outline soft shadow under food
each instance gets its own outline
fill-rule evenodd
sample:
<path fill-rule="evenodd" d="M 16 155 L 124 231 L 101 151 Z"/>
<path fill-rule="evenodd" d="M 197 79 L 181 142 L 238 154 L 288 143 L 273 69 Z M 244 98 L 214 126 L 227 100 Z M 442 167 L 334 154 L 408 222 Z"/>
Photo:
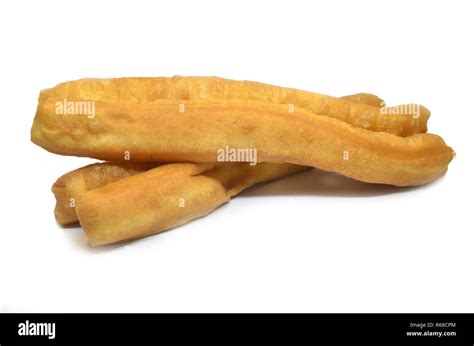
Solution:
<path fill-rule="evenodd" d="M 317 196 L 348 197 L 366 197 L 379 196 L 396 193 L 402 193 L 424 187 L 398 187 L 389 185 L 364 183 L 338 174 L 323 171 L 316 169 L 312 170 L 293 175 L 287 178 L 264 184 L 260 184 L 249 189 L 239 195 L 243 197 L 264 196 L 308 196 L 312 195 Z"/>

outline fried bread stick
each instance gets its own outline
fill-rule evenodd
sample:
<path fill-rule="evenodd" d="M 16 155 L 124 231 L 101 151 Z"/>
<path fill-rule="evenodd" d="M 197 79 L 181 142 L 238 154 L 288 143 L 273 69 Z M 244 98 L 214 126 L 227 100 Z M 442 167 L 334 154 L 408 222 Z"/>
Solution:
<path fill-rule="evenodd" d="M 124 153 L 131 153 L 132 160 L 143 161 L 193 162 L 218 162 L 217 152 L 225 147 L 257 149 L 259 161 L 300 164 L 339 173 L 364 182 L 404 186 L 419 185 L 432 181 L 445 173 L 454 153 L 439 136 L 428 134 L 418 134 L 403 138 L 386 133 L 370 131 L 352 126 L 340 120 L 314 114 L 298 107 L 290 114 L 287 106 L 273 103 L 241 102 L 216 102 L 159 100 L 149 104 L 115 103 L 97 103 L 96 116 L 92 119 L 79 115 L 58 116 L 54 111 L 54 104 L 50 102 L 40 103 L 32 131 L 32 138 L 34 142 L 55 153 L 66 155 L 86 156 L 111 161 L 123 160 Z"/>
<path fill-rule="evenodd" d="M 188 222 L 193 219 L 206 215 L 224 203 L 241 191 L 257 183 L 275 179 L 308 169 L 307 167 L 286 164 L 262 163 L 252 167 L 247 163 L 225 163 L 221 164 L 209 163 L 178 163 L 160 166 L 143 173 L 132 176 L 82 194 L 77 200 L 76 213 L 91 245 L 95 246 L 148 236 Z"/>

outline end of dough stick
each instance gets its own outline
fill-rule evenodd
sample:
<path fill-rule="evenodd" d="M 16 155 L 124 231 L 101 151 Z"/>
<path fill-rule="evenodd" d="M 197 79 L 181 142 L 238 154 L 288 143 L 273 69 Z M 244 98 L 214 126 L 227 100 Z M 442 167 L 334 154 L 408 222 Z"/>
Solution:
<path fill-rule="evenodd" d="M 58 178 L 51 188 L 56 200 L 56 204 L 54 212 L 57 222 L 62 225 L 70 225 L 78 222 L 75 208 L 78 199 L 82 194 L 94 189 L 99 188 L 111 183 L 130 176 L 146 171 L 159 165 L 159 163 L 155 162 L 146 163 L 146 162 L 104 162 L 89 165 L 69 172 Z"/>
<path fill-rule="evenodd" d="M 175 226 L 186 222 L 194 218 L 205 215 L 229 199 L 222 186 L 218 181 L 201 176 L 200 173 L 211 169 L 214 165 L 202 164 L 169 164 L 116 182 L 82 195 L 79 199 L 76 210 L 80 222 L 92 246 L 107 244 L 146 236 Z"/>

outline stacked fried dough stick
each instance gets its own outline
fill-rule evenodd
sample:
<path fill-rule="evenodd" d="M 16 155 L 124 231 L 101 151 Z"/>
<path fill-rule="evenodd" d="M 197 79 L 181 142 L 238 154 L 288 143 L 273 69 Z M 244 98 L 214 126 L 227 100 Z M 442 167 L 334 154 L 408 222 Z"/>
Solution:
<path fill-rule="evenodd" d="M 454 153 L 439 136 L 425 133 L 430 112 L 421 106 L 387 108 L 381 99 L 371 94 L 357 94 L 340 98 L 253 82 L 229 80 L 212 77 L 86 79 L 65 83 L 41 92 L 37 111 L 31 133 L 33 142 L 51 152 L 64 155 L 85 156 L 111 161 L 90 165 L 68 173 L 58 179 L 52 188 L 57 200 L 55 215 L 60 224 L 69 224 L 79 221 L 93 246 L 146 236 L 163 231 L 209 213 L 243 190 L 254 184 L 279 178 L 313 167 L 342 174 L 361 181 L 402 186 L 419 185 L 432 181 L 445 173 Z M 245 163 L 218 163 L 217 152 L 227 147 L 256 149 L 259 162 L 255 167 Z M 94 102 L 94 114 L 58 114 L 58 104 L 72 102 Z M 417 110 L 415 114 L 400 114 L 399 108 Z"/>

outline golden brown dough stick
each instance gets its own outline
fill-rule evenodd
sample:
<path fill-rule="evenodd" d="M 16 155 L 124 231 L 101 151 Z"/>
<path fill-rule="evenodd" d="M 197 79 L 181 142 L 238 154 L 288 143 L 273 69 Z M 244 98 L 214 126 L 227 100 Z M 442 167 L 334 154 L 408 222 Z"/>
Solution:
<path fill-rule="evenodd" d="M 372 183 L 381 183 L 400 186 L 420 185 L 431 181 L 444 174 L 454 153 L 439 136 L 428 134 L 419 134 L 404 138 L 381 132 L 374 132 L 354 127 L 342 121 L 325 116 L 319 116 L 297 107 L 290 115 L 286 106 L 277 104 L 250 102 L 210 102 L 161 100 L 150 104 L 109 103 L 105 104 L 98 103 L 95 116 L 92 120 L 80 115 L 57 116 L 54 112 L 54 102 L 41 102 L 32 130 L 32 138 L 35 143 L 52 152 L 65 155 L 87 156 L 112 161 L 122 160 L 125 152 L 130 152 L 132 160 L 144 161 L 191 162 L 218 162 L 218 151 L 224 148 L 253 148 L 257 150 L 259 161 L 292 163 L 334 172 L 359 180 Z"/>
<path fill-rule="evenodd" d="M 430 113 L 427 109 L 421 106 L 419 108 L 407 107 L 403 108 L 405 112 L 418 111 L 416 116 L 400 114 L 400 107 L 395 107 L 394 111 L 390 108 L 383 109 L 387 112 L 381 112 L 380 108 L 345 99 L 295 89 L 280 87 L 262 83 L 247 81 L 237 81 L 213 77 L 184 77 L 176 76 L 172 78 L 128 78 L 106 79 L 83 79 L 60 84 L 52 89 L 43 90 L 40 96 L 40 102 L 62 102 L 66 99 L 70 101 L 85 100 L 101 102 L 105 104 L 130 103 L 143 105 L 161 100 L 210 101 L 228 102 L 237 101 L 266 102 L 304 109 L 315 114 L 333 117 L 359 127 L 373 131 L 390 133 L 401 136 L 406 136 L 417 133 L 423 133 L 427 131 L 427 123 Z"/>
<path fill-rule="evenodd" d="M 105 162 L 92 164 L 75 170 L 65 174 L 59 178 L 57 180 L 52 187 L 52 191 L 56 197 L 55 215 L 57 222 L 63 225 L 71 224 L 78 221 L 75 210 L 75 207 L 78 197 L 87 191 L 101 187 L 124 178 L 146 171 L 159 165 L 159 163 L 152 162 L 148 163 L 138 162 L 125 162 L 115 163 Z"/>
<path fill-rule="evenodd" d="M 356 93 L 358 94 L 349 95 L 341 97 L 341 99 L 350 101 L 357 102 L 368 105 L 378 107 L 383 107 L 385 106 L 385 102 L 377 96 L 373 94 L 367 93 Z"/>
<path fill-rule="evenodd" d="M 257 183 L 271 180 L 307 169 L 309 168 L 286 164 L 262 163 L 252 167 L 248 163 L 202 164 L 183 163 L 181 164 L 167 164 L 90 191 L 79 197 L 76 210 L 80 223 L 93 246 L 108 244 L 124 240 L 143 237 L 160 232 L 185 223 L 193 219 L 206 215 L 229 200 L 232 196 Z"/>

